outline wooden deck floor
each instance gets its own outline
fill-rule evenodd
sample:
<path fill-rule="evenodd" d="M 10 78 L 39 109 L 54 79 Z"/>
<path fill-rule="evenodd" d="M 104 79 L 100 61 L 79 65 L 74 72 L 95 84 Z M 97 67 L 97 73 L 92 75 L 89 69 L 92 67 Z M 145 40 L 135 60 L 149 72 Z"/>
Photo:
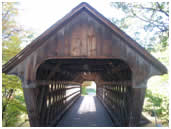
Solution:
<path fill-rule="evenodd" d="M 58 124 L 57 126 L 60 127 L 112 127 L 113 125 L 112 121 L 109 116 L 107 112 L 104 107 L 96 97 L 97 96 L 81 96 L 77 101 L 65 114 L 61 120 Z"/>

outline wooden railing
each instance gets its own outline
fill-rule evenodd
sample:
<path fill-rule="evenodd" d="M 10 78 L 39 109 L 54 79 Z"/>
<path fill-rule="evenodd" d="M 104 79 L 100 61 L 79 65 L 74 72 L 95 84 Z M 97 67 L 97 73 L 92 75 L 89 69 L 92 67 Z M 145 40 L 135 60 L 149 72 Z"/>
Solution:
<path fill-rule="evenodd" d="M 128 126 L 129 122 L 129 117 L 130 99 L 130 93 L 131 85 L 130 81 L 125 81 L 127 82 L 112 82 L 108 83 L 108 82 L 99 83 L 97 87 L 97 96 L 104 105 L 111 117 L 116 127 L 117 126 Z"/>
<path fill-rule="evenodd" d="M 45 83 L 40 83 L 39 81 L 40 95 L 38 98 L 39 100 L 37 105 L 38 105 L 39 114 L 40 118 L 39 118 L 41 127 L 42 126 L 55 126 L 61 118 L 64 113 L 73 103 L 80 95 L 80 85 L 76 84 L 78 83 L 62 82 L 57 81 L 53 81 L 48 84 L 47 82 Z M 40 85 L 41 84 L 43 85 Z"/>

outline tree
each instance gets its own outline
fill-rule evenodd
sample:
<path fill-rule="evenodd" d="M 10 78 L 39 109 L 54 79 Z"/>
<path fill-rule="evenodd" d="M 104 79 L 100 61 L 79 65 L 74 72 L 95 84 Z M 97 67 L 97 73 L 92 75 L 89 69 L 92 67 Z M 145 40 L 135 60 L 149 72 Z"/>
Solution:
<path fill-rule="evenodd" d="M 86 86 L 91 86 L 93 82 L 91 81 L 84 81 L 82 84 L 82 86 L 88 87 Z"/>
<path fill-rule="evenodd" d="M 2 101 L 3 99 L 2 108 L 2 112 L 3 126 L 18 126 L 22 124 L 26 120 L 27 122 L 26 107 L 22 90 L 21 83 L 20 79 L 15 76 L 8 75 L 2 74 Z M 33 36 L 32 32 L 26 31 L 22 28 L 16 23 L 15 19 L 18 14 L 18 12 L 17 5 L 20 3 L 7 2 L 3 2 L 2 5 L 2 63 L 5 64 L 5 63 L 19 52 L 21 51 L 21 44 L 28 39 L 33 37 Z M 19 119 L 25 115 L 24 121 L 21 119 Z"/>
<path fill-rule="evenodd" d="M 83 95 L 87 95 L 87 88 L 88 86 L 92 86 L 93 82 L 94 81 L 84 81 L 81 86 L 81 92 Z"/>
<path fill-rule="evenodd" d="M 149 51 L 164 50 L 166 49 L 168 45 L 169 29 L 169 2 L 155 2 L 137 3 L 133 3 L 115 2 L 111 2 L 111 6 L 114 8 L 122 10 L 125 13 L 124 17 L 123 17 L 119 20 L 113 18 L 112 21 L 114 22 L 120 27 L 126 31 L 130 28 L 133 28 L 133 26 L 137 26 L 137 30 L 134 34 L 133 38 L 144 47 Z M 147 34 L 145 38 L 144 35 L 146 34 Z M 132 20 L 132 22 L 129 21 Z"/>
<path fill-rule="evenodd" d="M 119 19 L 120 20 L 114 18 L 112 19 L 111 20 L 120 27 L 127 32 L 130 33 L 129 31 L 136 30 L 136 32 L 132 35 L 134 39 L 144 47 L 169 68 L 169 56 L 168 58 L 169 52 L 168 48 L 169 30 L 169 2 L 159 2 L 137 3 L 128 3 L 116 2 L 118 3 L 111 2 L 111 6 L 117 9 L 120 9 L 125 15 Z M 169 99 L 166 93 L 167 92 L 167 88 L 169 86 L 168 81 L 168 74 L 165 74 L 165 75 L 158 77 L 157 76 L 150 79 L 148 89 L 147 87 L 145 101 L 143 110 L 148 113 L 153 114 L 155 112 L 162 122 L 162 124 L 166 124 L 168 127 L 169 117 L 168 113 L 169 111 Z M 160 92 L 162 91 L 166 91 L 166 92 Z"/>

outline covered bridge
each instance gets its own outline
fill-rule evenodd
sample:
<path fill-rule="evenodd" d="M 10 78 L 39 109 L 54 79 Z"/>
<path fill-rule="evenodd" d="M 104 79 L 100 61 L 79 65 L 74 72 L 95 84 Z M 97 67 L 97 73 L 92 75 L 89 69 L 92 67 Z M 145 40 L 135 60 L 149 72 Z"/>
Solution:
<path fill-rule="evenodd" d="M 74 103 L 80 96 L 80 87 L 83 81 L 95 81 L 97 86 L 97 97 L 108 112 L 115 126 L 138 126 L 141 116 L 147 82 L 149 78 L 155 75 L 162 75 L 167 73 L 166 67 L 156 59 L 130 37 L 93 8 L 86 3 L 81 3 L 60 20 L 58 21 L 42 34 L 34 40 L 18 54 L 6 63 L 3 67 L 3 73 L 16 75 L 21 79 L 30 123 L 31 126 L 56 126 L 64 114 Z"/>

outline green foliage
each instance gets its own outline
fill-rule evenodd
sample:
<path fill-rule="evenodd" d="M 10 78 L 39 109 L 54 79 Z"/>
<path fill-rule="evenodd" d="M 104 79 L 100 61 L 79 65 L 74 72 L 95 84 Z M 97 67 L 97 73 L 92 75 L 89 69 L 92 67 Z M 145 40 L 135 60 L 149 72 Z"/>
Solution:
<path fill-rule="evenodd" d="M 16 125 L 20 120 L 21 119 L 17 119 L 20 115 L 25 114 L 27 113 L 26 108 L 22 91 L 21 86 L 21 81 L 15 76 L 11 76 L 3 74 L 3 79 L 2 96 L 3 102 L 2 106 L 3 120 L 3 126 L 16 126 Z"/>
<path fill-rule="evenodd" d="M 154 111 L 155 111 L 157 116 L 159 120 L 162 120 L 162 124 L 168 126 L 169 120 L 169 95 L 168 90 L 169 85 L 168 81 L 169 79 L 169 75 L 167 74 L 160 76 L 155 76 L 151 78 L 150 79 L 148 82 L 148 87 L 146 91 L 146 93 L 144 105 L 144 111 L 148 112 L 149 114 L 154 115 Z M 165 51 L 158 49 L 158 52 L 152 53 L 154 55 L 163 63 L 169 70 L 169 56 L 168 58 L 169 53 L 169 49 L 167 47 Z"/>
<path fill-rule="evenodd" d="M 93 81 L 84 81 L 82 84 L 81 91 L 82 95 L 86 95 L 90 92 L 94 92 L 96 90 L 88 88 L 86 88 L 93 85 Z"/>
<path fill-rule="evenodd" d="M 92 85 L 92 81 L 84 81 L 82 85 L 83 86 L 87 87 L 85 86 L 91 86 Z"/>
<path fill-rule="evenodd" d="M 15 76 L 2 74 L 2 86 L 3 84 L 2 91 L 2 115 L 3 123 L 2 121 L 3 126 L 13 127 L 14 126 L 20 126 L 22 122 L 23 123 L 22 125 L 26 123 L 27 122 L 28 124 L 28 119 L 26 107 L 22 90 L 21 83 L 20 79 Z M 24 116 L 24 120 L 23 118 Z"/>
<path fill-rule="evenodd" d="M 114 18 L 112 18 L 112 22 L 113 22 L 129 34 L 141 45 L 151 52 L 152 51 L 157 51 L 159 50 L 154 47 L 158 44 L 160 44 L 160 47 L 164 50 L 168 47 L 169 29 L 169 2 L 150 2 L 138 3 L 128 2 L 130 3 L 122 2 L 111 2 L 111 6 L 117 10 L 121 10 L 124 14 L 124 16 L 118 20 Z M 132 34 L 133 29 L 142 34 L 138 35 L 136 33 Z"/>
<path fill-rule="evenodd" d="M 28 123 L 28 118 L 22 89 L 21 82 L 19 78 L 15 76 L 2 74 L 2 125 L 5 126 L 28 126 L 30 125 L 25 125 L 25 123 Z M 18 13 L 18 11 L 17 7 L 18 3 L 8 2 L 3 2 L 2 7 L 2 64 L 4 64 L 8 61 L 14 56 L 21 51 L 21 46 L 23 42 L 28 41 L 29 36 L 33 34 L 32 33 L 28 31 L 23 30 L 16 22 L 15 19 Z"/>
<path fill-rule="evenodd" d="M 146 91 L 145 102 L 143 110 L 146 112 L 147 112 L 153 116 L 156 114 L 157 117 L 161 120 L 162 120 L 162 124 L 167 125 L 168 125 L 169 121 L 169 100 L 168 96 L 166 96 L 162 94 L 156 93 L 152 93 L 151 89 Z"/>
<path fill-rule="evenodd" d="M 89 93 L 96 93 L 96 90 L 93 88 L 89 88 L 85 86 L 82 86 L 81 89 L 81 94 L 83 95 L 87 95 Z"/>
<path fill-rule="evenodd" d="M 142 46 L 148 50 L 150 52 L 158 59 L 168 68 L 169 68 L 169 52 L 168 48 L 169 30 L 169 3 L 167 2 L 152 2 L 136 3 L 116 2 L 112 2 L 111 5 L 114 9 L 120 10 L 125 14 L 118 20 L 114 18 L 113 18 L 112 22 L 113 22 L 130 35 Z M 168 78 L 169 78 L 168 74 L 165 74 L 165 75 L 153 77 L 148 83 L 148 88 L 146 91 L 144 106 L 143 110 L 148 113 L 152 115 L 156 114 L 158 118 L 158 119 L 162 120 L 162 124 L 168 125 L 169 121 L 169 107 L 168 86 L 169 86 L 168 82 Z"/>
<path fill-rule="evenodd" d="M 23 97 L 22 93 L 20 96 L 18 93 L 15 93 L 17 94 L 10 97 L 12 98 L 8 99 L 4 97 L 3 98 L 3 108 L 5 111 L 3 113 L 3 126 L 17 126 L 17 124 L 19 124 L 22 120 L 18 118 L 22 115 L 27 113 L 26 108 L 25 102 L 19 100 L 17 97 L 23 98 Z M 16 92 L 18 91 L 14 91 Z"/>
<path fill-rule="evenodd" d="M 81 86 L 81 94 L 83 95 L 87 95 L 86 88 L 85 86 Z"/>
<path fill-rule="evenodd" d="M 17 5 L 20 3 L 7 2 L 3 2 L 2 7 L 2 55 L 2 64 L 6 64 L 5 63 L 19 52 L 20 52 L 22 48 L 21 48 L 23 43 L 27 44 L 26 43 L 28 42 L 34 37 L 32 32 L 28 31 L 25 30 L 16 23 L 15 18 L 17 16 L 18 12 Z"/>

